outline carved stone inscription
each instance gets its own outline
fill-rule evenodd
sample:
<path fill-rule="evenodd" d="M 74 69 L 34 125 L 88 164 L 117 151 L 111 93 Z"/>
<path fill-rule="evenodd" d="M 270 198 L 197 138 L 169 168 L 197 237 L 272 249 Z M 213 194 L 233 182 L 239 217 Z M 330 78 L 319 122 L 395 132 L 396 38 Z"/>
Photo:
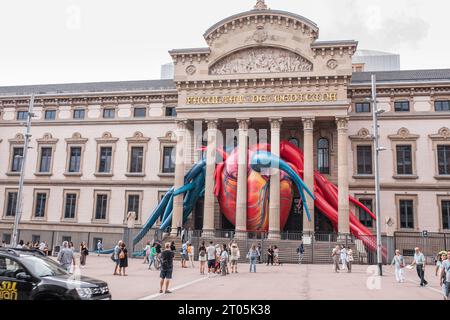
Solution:
<path fill-rule="evenodd" d="M 263 73 L 279 73 L 302 72 L 311 72 L 313 69 L 313 64 L 296 53 L 287 50 L 276 48 L 252 48 L 239 51 L 224 58 L 213 65 L 210 69 L 210 75 L 217 75 L 242 74 Z"/>

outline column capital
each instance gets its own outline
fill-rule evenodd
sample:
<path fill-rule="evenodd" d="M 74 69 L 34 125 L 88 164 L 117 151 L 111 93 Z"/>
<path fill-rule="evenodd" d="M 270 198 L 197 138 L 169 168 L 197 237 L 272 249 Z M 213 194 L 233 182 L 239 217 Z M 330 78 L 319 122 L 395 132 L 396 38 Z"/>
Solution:
<path fill-rule="evenodd" d="M 281 126 L 283 121 L 284 120 L 280 117 L 276 118 L 269 118 L 269 122 L 271 126 L 272 131 L 274 129 L 281 129 Z"/>
<path fill-rule="evenodd" d="M 177 119 L 176 122 L 178 131 L 179 130 L 186 130 L 187 128 L 188 120 L 186 119 Z"/>
<path fill-rule="evenodd" d="M 218 119 L 205 119 L 205 121 L 207 125 L 208 130 L 213 130 L 217 129 L 219 121 Z"/>
<path fill-rule="evenodd" d="M 241 119 L 238 118 L 237 121 L 240 130 L 248 130 L 250 122 L 250 119 L 247 118 Z"/>
<path fill-rule="evenodd" d="M 341 117 L 336 117 L 336 122 L 338 131 L 346 131 L 348 130 L 348 126 L 349 118 L 348 116 L 343 116 Z"/>
<path fill-rule="evenodd" d="M 315 117 L 302 117 L 302 121 L 304 129 L 305 130 L 313 130 L 314 128 L 315 121 Z"/>

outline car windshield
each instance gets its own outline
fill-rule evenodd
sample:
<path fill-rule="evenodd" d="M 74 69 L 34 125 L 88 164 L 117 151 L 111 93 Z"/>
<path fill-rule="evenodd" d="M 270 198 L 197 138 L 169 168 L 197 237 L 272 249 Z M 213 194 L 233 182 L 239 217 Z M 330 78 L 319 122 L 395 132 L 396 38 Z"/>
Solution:
<path fill-rule="evenodd" d="M 53 276 L 66 275 L 69 273 L 63 269 L 55 262 L 49 258 L 45 258 L 34 256 L 25 256 L 22 260 L 23 264 L 35 275 L 39 277 L 46 277 Z"/>

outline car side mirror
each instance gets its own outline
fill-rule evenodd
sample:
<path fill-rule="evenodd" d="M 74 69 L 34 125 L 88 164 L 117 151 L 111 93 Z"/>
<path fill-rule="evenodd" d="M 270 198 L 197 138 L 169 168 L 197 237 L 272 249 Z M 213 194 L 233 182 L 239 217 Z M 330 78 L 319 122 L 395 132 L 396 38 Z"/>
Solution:
<path fill-rule="evenodd" d="M 31 281 L 32 279 L 32 277 L 24 272 L 21 272 L 17 274 L 16 277 L 18 280 L 27 281 Z"/>

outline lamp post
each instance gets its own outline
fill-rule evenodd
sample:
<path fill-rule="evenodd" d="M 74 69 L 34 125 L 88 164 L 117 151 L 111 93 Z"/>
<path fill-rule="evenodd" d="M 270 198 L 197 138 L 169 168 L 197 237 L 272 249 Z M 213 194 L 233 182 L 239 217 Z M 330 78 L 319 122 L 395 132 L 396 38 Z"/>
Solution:
<path fill-rule="evenodd" d="M 27 114 L 27 118 L 26 129 L 23 154 L 21 164 L 20 177 L 19 184 L 19 188 L 17 196 L 17 201 L 13 231 L 13 236 L 12 245 L 14 248 L 17 247 L 18 241 L 18 227 L 22 213 L 23 207 L 23 189 L 24 183 L 26 162 L 29 145 L 29 141 L 31 136 L 30 132 L 31 130 L 31 121 L 34 114 L 32 113 L 34 106 L 34 101 L 35 97 L 32 94 L 30 101 L 29 108 Z"/>
<path fill-rule="evenodd" d="M 379 156 L 380 152 L 386 150 L 386 149 L 379 146 L 379 135 L 378 116 L 386 111 L 377 108 L 377 103 L 376 80 L 376 75 L 372 74 L 372 109 L 373 119 L 375 150 L 375 180 L 376 212 L 377 254 L 377 262 L 378 266 L 379 276 L 382 276 L 382 248 L 381 229 L 380 206 L 380 179 L 379 160 Z"/>

